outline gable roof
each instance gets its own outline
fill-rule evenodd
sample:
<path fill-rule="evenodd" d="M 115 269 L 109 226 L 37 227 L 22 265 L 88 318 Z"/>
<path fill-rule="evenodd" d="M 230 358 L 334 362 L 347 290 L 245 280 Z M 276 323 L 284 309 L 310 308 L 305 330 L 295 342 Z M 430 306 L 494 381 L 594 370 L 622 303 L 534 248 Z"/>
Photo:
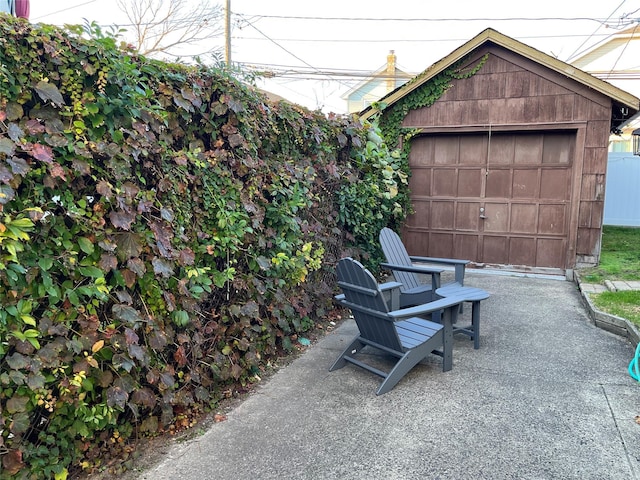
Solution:
<path fill-rule="evenodd" d="M 387 72 L 387 66 L 385 65 L 374 72 L 351 88 L 341 96 L 342 99 L 346 99 L 350 96 L 370 83 L 384 81 L 390 78 Z M 407 81 L 415 76 L 412 74 L 408 73 L 396 68 L 395 75 L 390 79 L 396 80 L 394 81 L 401 80 Z"/>
<path fill-rule="evenodd" d="M 427 82 L 432 78 L 483 45 L 490 43 L 500 46 L 531 60 L 541 65 L 566 76 L 609 97 L 615 102 L 635 112 L 640 111 L 640 100 L 636 97 L 571 65 L 557 59 L 490 28 L 488 28 L 419 74 L 412 80 L 383 97 L 380 101 L 390 106 Z M 380 111 L 370 105 L 360 113 L 360 118 L 365 119 Z"/>

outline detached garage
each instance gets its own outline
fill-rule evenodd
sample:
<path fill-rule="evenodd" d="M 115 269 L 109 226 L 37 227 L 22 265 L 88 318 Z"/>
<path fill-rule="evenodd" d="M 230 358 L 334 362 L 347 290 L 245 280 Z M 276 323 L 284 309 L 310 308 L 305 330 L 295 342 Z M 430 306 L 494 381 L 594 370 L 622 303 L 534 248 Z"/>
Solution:
<path fill-rule="evenodd" d="M 410 188 L 414 213 L 409 217 L 401 236 L 411 255 L 467 258 L 479 265 L 499 266 L 514 269 L 556 273 L 598 262 L 603 214 L 605 178 L 609 135 L 640 109 L 638 98 L 571 66 L 489 28 L 383 99 L 380 123 L 390 120 L 394 108 L 402 114 L 400 129 L 411 131 L 409 161 L 411 171 Z M 429 105 L 407 108 L 417 102 L 405 101 L 412 95 L 420 94 L 420 89 L 435 89 L 431 82 L 441 82 L 442 72 L 453 69 L 458 72 L 472 69 L 474 74 L 450 76 L 442 95 Z M 366 119 L 380 111 L 371 106 L 360 115 Z"/>

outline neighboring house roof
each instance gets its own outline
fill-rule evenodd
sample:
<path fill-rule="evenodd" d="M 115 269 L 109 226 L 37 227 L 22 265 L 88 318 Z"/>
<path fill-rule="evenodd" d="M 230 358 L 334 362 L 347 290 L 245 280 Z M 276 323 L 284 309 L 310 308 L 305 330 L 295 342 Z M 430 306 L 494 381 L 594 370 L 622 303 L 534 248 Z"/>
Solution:
<path fill-rule="evenodd" d="M 636 24 L 635 26 L 625 30 L 617 32 L 611 35 L 605 40 L 578 57 L 577 59 L 571 60 L 571 64 L 597 76 L 604 75 L 611 75 L 617 72 L 639 72 L 637 59 L 640 46 L 640 25 Z"/>
<path fill-rule="evenodd" d="M 640 24 L 621 31 L 616 31 L 597 45 L 589 49 L 574 60 L 570 60 L 572 65 L 588 72 L 592 75 L 615 85 L 635 95 L 640 95 L 640 66 L 638 60 L 640 56 Z M 631 130 L 640 126 L 640 114 L 636 114 L 621 125 L 621 128 Z"/>
<path fill-rule="evenodd" d="M 483 45 L 490 43 L 503 47 L 550 69 L 566 76 L 609 97 L 620 106 L 627 108 L 634 114 L 640 110 L 640 100 L 633 95 L 611 84 L 597 78 L 579 69 L 494 30 L 490 28 L 485 30 L 455 50 L 450 54 L 429 67 L 412 80 L 383 97 L 380 101 L 388 106 L 393 104 L 427 82 L 432 78 Z M 370 105 L 360 113 L 361 118 L 366 119 L 378 111 Z"/>
<path fill-rule="evenodd" d="M 342 99 L 347 99 L 361 90 L 367 90 L 367 88 L 372 82 L 377 83 L 385 81 L 389 78 L 389 74 L 387 72 L 387 66 L 385 65 L 371 74 L 370 76 L 361 81 L 341 96 Z M 414 74 L 408 73 L 396 68 L 393 78 L 395 80 L 401 80 L 406 81 L 414 77 Z"/>
<path fill-rule="evenodd" d="M 407 73 L 397 68 L 395 50 L 390 50 L 387 56 L 387 63 L 379 69 L 360 82 L 340 97 L 347 101 L 347 109 L 350 114 L 355 113 L 359 113 L 362 108 L 376 101 L 381 97 L 394 90 L 414 77 L 414 74 Z"/>

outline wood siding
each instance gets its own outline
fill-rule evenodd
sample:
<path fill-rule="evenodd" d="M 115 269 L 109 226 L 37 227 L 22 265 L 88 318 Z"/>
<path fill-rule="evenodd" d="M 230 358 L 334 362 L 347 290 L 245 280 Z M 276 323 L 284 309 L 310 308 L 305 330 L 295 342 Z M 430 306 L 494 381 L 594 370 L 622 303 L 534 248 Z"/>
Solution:
<path fill-rule="evenodd" d="M 501 47 L 492 45 L 478 48 L 470 65 L 489 52 L 488 60 L 477 74 L 467 79 L 455 80 L 447 92 L 431 106 L 408 112 L 402 126 L 420 129 L 425 136 L 415 138 L 410 161 L 413 171 L 411 184 L 416 213 L 410 217 L 404 235 L 410 254 L 453 256 L 457 253 L 483 263 L 506 263 L 536 267 L 569 268 L 598 262 L 603 214 L 607 150 L 612 104 L 610 98 L 575 81 Z M 476 207 L 493 211 L 491 220 L 479 228 L 480 237 L 463 233 L 478 222 Z M 545 144 L 548 152 L 552 152 L 557 165 L 550 166 L 542 149 Z M 507 223 L 496 225 L 496 217 Z M 558 155 L 564 156 L 558 164 Z"/>

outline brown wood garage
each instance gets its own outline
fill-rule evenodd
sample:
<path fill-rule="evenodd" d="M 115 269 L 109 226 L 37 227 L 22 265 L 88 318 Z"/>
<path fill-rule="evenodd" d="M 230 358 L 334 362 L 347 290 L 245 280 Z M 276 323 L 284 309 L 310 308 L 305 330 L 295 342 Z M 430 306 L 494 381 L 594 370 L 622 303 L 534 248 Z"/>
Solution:
<path fill-rule="evenodd" d="M 599 257 L 604 198 L 604 189 L 609 133 L 639 110 L 639 100 L 626 92 L 497 32 L 489 28 L 408 83 L 382 99 L 389 106 L 421 86 L 438 73 L 463 58 L 470 65 L 478 64 L 486 55 L 486 61 L 474 76 L 453 80 L 449 89 L 432 106 L 409 110 L 401 126 L 416 129 L 420 133 L 412 138 L 409 160 L 411 170 L 410 189 L 414 211 L 401 234 L 410 254 L 470 259 L 477 264 L 540 271 L 557 271 L 597 263 Z M 372 107 L 361 114 L 365 118 L 376 112 Z"/>

